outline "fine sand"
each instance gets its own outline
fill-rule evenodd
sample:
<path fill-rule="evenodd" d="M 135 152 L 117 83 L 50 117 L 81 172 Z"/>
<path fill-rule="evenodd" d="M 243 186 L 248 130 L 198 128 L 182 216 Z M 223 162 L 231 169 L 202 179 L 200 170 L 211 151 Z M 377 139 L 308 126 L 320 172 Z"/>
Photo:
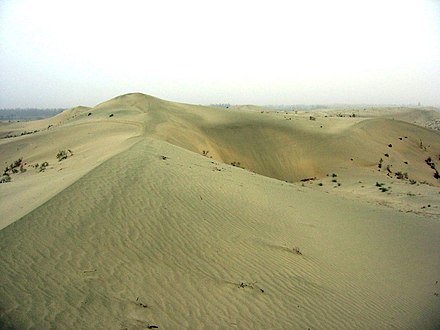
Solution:
<path fill-rule="evenodd" d="M 439 329 L 440 323 L 440 180 L 434 176 L 440 171 L 440 132 L 435 129 L 440 117 L 438 110 L 401 108 L 304 112 L 275 112 L 259 107 L 247 106 L 220 109 L 170 102 L 135 93 L 118 97 L 92 108 L 78 107 L 41 121 L 0 124 L 0 162 L 4 169 L 22 157 L 19 167 L 8 170 L 10 182 L 0 184 L 0 328 L 11 329 L 366 329 Z M 68 158 L 58 161 L 56 155 L 64 149 Z"/>

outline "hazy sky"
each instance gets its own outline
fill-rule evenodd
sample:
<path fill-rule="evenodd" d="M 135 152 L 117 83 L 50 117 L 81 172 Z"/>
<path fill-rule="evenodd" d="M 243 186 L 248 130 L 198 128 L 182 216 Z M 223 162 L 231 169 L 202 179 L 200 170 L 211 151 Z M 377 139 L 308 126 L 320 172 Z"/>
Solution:
<path fill-rule="evenodd" d="M 170 100 L 199 104 L 219 103 L 248 104 L 384 103 L 440 105 L 440 0 L 331 0 L 301 1 L 263 0 L 259 1 L 229 0 L 215 1 L 201 0 L 109 1 L 77 0 L 71 1 L 53 0 L 0 0 L 0 107 L 69 107 L 81 104 L 91 106 L 121 94 L 137 91 Z"/>

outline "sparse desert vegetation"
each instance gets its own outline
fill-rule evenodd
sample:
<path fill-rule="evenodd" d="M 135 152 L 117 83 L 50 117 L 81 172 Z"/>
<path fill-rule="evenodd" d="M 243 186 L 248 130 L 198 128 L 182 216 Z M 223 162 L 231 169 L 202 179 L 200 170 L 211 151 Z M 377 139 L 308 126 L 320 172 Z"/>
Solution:
<path fill-rule="evenodd" d="M 382 183 L 376 182 L 376 187 L 378 187 L 378 189 L 382 192 L 386 192 L 390 191 L 391 187 L 385 187 L 385 183 Z"/>
<path fill-rule="evenodd" d="M 253 289 L 257 289 L 262 293 L 266 292 L 261 288 L 256 285 L 258 283 L 256 282 L 241 282 L 238 284 L 238 288 L 244 289 L 247 288 Z"/>
<path fill-rule="evenodd" d="M 23 157 L 19 158 L 15 161 L 5 168 L 4 173 L 18 173 L 20 168 L 21 173 L 22 171 L 23 173 L 22 167 L 23 169 Z"/>
<path fill-rule="evenodd" d="M 45 161 L 45 162 L 42 163 L 42 164 L 38 166 L 38 165 L 37 163 L 36 167 L 38 170 L 38 172 L 44 172 L 47 168 L 49 165 L 49 163 Z"/>
<path fill-rule="evenodd" d="M 57 153 L 56 157 L 59 162 L 68 158 L 68 157 L 73 155 L 73 152 L 69 149 L 67 150 L 61 150 Z"/>
<path fill-rule="evenodd" d="M 20 157 L 5 168 L 2 175 L 0 179 L 0 183 L 7 183 L 12 181 L 11 175 L 13 174 L 22 173 L 26 172 L 26 167 L 25 169 L 23 159 L 24 158 Z"/>
<path fill-rule="evenodd" d="M 431 157 L 428 157 L 425 161 L 425 162 L 430 168 L 434 170 L 434 175 L 433 173 L 434 178 L 439 179 L 440 179 L 440 175 L 438 171 L 434 162 Z"/>
<path fill-rule="evenodd" d="M 383 160 L 381 157 L 380 159 L 377 166 L 378 166 L 378 167 L 379 172 L 382 168 Z"/>
<path fill-rule="evenodd" d="M 300 249 L 299 248 L 299 247 L 294 246 L 292 249 L 292 251 L 293 253 L 298 255 L 302 255 L 302 253 Z"/>
<path fill-rule="evenodd" d="M 41 130 L 35 130 L 33 131 L 25 131 L 18 134 L 8 134 L 3 137 L 4 138 L 14 138 L 20 136 L 28 135 L 30 134 L 34 134 L 40 131 Z"/>
<path fill-rule="evenodd" d="M 235 162 L 231 162 L 231 165 L 235 167 L 244 168 L 241 164 L 242 163 L 238 162 L 234 161 Z"/>
<path fill-rule="evenodd" d="M 402 180 L 408 179 L 408 173 L 399 171 L 395 173 L 396 178 Z"/>
<path fill-rule="evenodd" d="M 6 173 L 2 173 L 4 174 L 0 177 L 0 183 L 6 183 L 11 182 L 11 178 L 10 174 Z"/>

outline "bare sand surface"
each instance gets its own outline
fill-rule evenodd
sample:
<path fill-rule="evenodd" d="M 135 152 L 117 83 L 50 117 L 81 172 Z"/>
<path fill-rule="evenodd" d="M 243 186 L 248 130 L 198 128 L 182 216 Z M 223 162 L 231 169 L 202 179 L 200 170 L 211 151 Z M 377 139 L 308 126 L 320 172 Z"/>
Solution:
<path fill-rule="evenodd" d="M 225 110 L 170 102 L 136 93 L 118 97 L 92 108 L 79 107 L 43 121 L 3 124 L 0 128 L 0 162 L 6 167 L 23 157 L 16 174 L 9 170 L 11 182 L 0 184 L 1 227 L 0 236 L 0 328 L 23 329 L 148 329 L 410 329 L 438 329 L 440 324 L 440 180 L 433 176 L 440 167 L 440 133 L 409 121 L 404 109 L 397 111 L 393 118 L 380 116 L 380 108 L 351 117 L 334 116 L 332 112 L 302 113 L 275 113 L 248 106 Z M 416 116 L 419 122 L 431 123 L 433 114 Z M 59 150 L 68 150 L 66 159 L 57 161 Z M 40 173 L 42 162 L 49 163 Z"/>

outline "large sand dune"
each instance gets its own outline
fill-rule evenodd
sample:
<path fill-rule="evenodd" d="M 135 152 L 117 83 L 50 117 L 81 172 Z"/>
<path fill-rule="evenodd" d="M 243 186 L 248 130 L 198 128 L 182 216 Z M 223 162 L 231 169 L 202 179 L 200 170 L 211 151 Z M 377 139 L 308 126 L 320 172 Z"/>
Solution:
<path fill-rule="evenodd" d="M 380 109 L 357 112 L 355 117 L 338 117 L 332 112 L 300 113 L 276 113 L 248 107 L 225 110 L 170 102 L 141 94 L 128 94 L 103 103 L 93 108 L 74 108 L 50 119 L 33 122 L 0 125 L 0 139 L 0 160 L 4 168 L 22 156 L 23 170 L 10 175 L 11 182 L 0 184 L 1 230 L 0 327 L 16 329 L 36 328 L 85 329 L 143 329 L 156 326 L 160 329 L 437 329 L 440 325 L 440 182 L 434 175 L 439 168 L 440 133 L 422 126 L 438 119 L 433 111 L 409 116 L 403 108 L 389 116 L 380 116 Z M 58 162 L 56 155 L 61 150 L 70 150 L 67 159 Z M 35 163 L 50 163 L 41 173 Z M 407 118 L 417 118 L 419 126 Z"/>

